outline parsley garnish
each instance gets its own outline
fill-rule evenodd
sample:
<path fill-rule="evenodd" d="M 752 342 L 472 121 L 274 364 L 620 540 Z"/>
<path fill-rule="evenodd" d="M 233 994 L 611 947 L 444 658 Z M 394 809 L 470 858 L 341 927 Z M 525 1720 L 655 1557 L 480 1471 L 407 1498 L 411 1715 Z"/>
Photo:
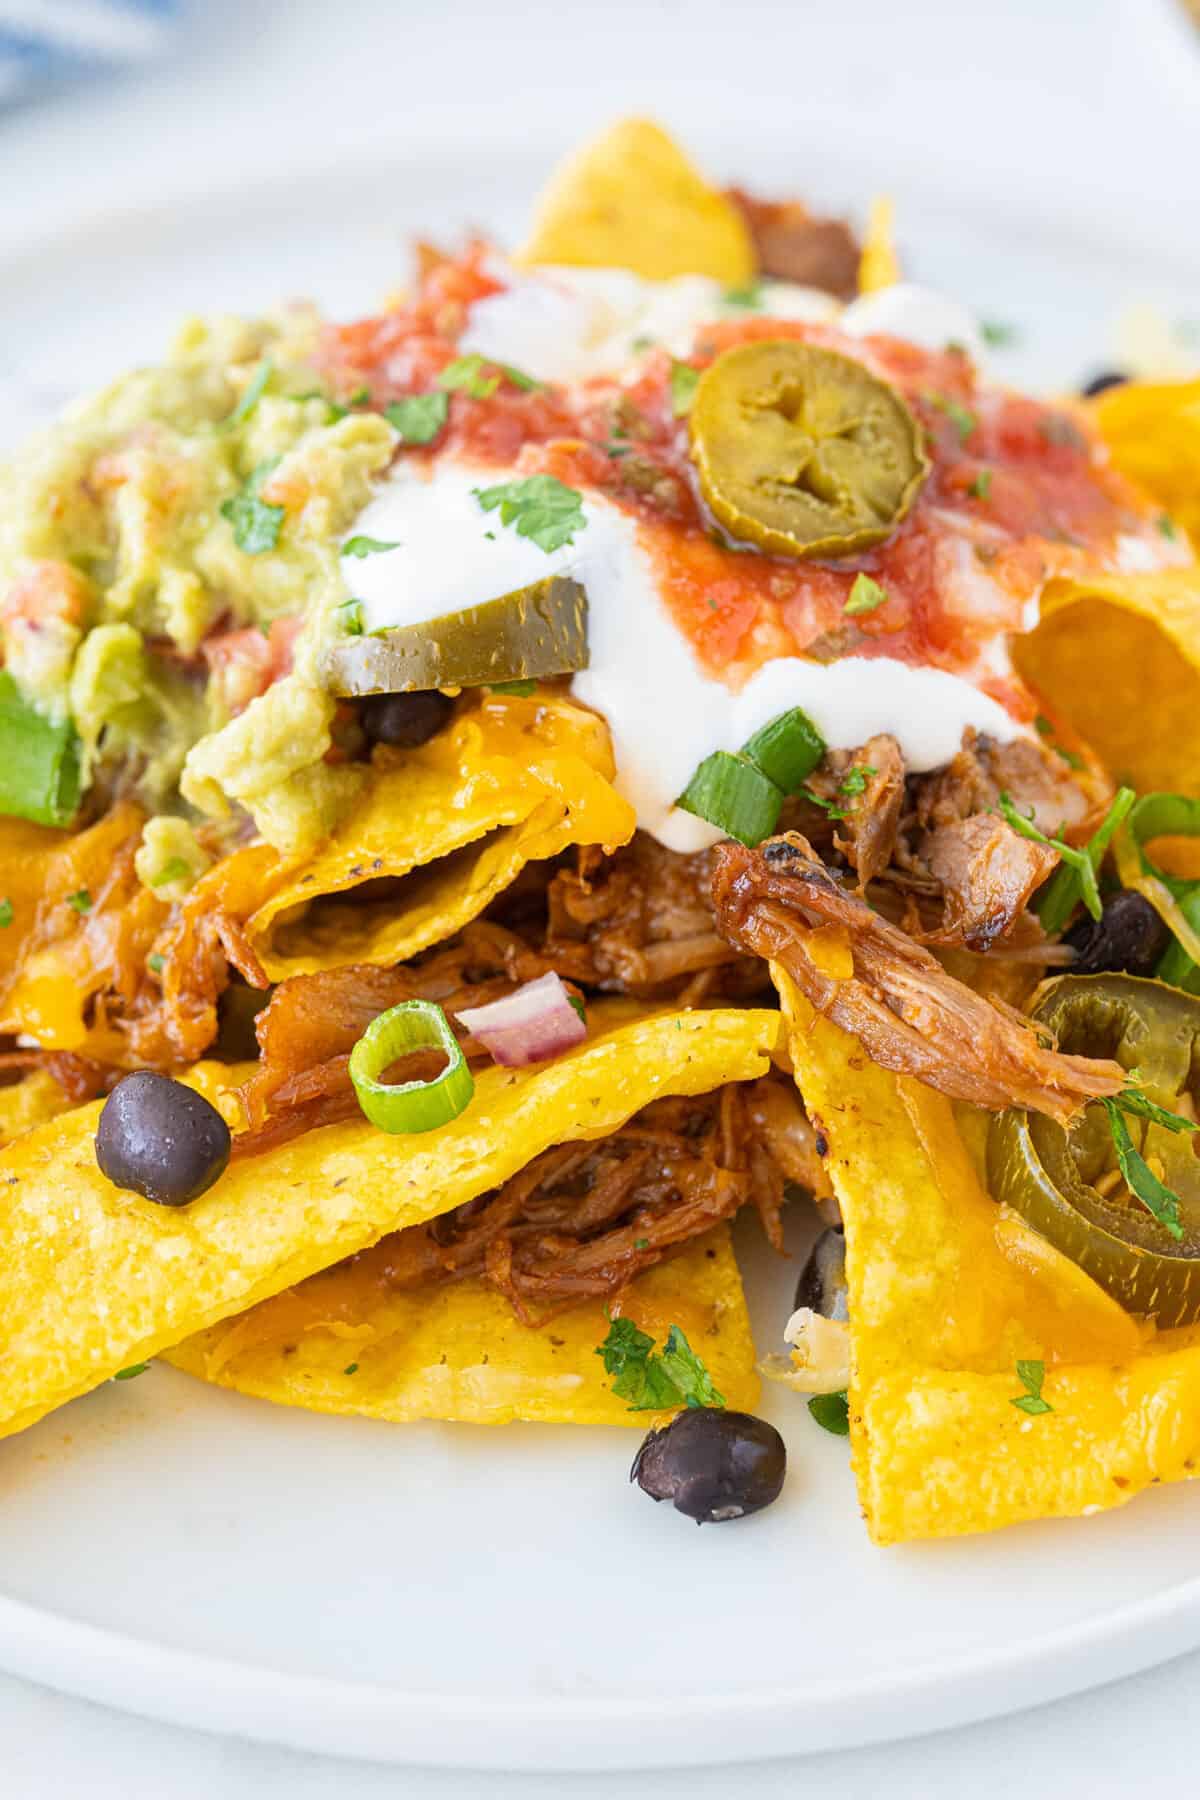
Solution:
<path fill-rule="evenodd" d="M 10 898 L 0 899 L 0 929 L 5 929 L 12 925 L 14 914 L 14 908 Z"/>
<path fill-rule="evenodd" d="M 473 493 L 486 512 L 500 508 L 500 522 L 506 526 L 513 526 L 519 535 L 529 538 L 548 554 L 574 542 L 574 534 L 586 527 L 581 494 L 552 476 L 542 474 L 484 489 L 472 489 Z"/>
<path fill-rule="evenodd" d="M 285 508 L 263 502 L 257 495 L 262 483 L 278 464 L 280 458 L 272 458 L 258 465 L 248 479 L 241 493 L 223 502 L 220 507 L 220 514 L 232 524 L 235 545 L 246 554 L 258 554 L 275 549 L 285 514 Z"/>
<path fill-rule="evenodd" d="M 512 366 L 475 353 L 454 359 L 440 374 L 437 381 L 438 388 L 450 391 L 464 391 L 470 398 L 485 399 L 494 393 L 502 377 L 523 391 L 535 391 L 543 384 Z M 498 370 L 498 374 L 485 376 L 482 372 L 485 367 Z"/>
<path fill-rule="evenodd" d="M 384 407 L 384 416 L 406 443 L 421 445 L 431 442 L 445 425 L 449 409 L 448 395 L 443 391 L 407 396 Z"/>
<path fill-rule="evenodd" d="M 400 547 L 400 542 L 379 540 L 368 535 L 356 535 L 347 539 L 342 545 L 341 556 L 361 559 L 374 554 L 390 551 Z"/>
<path fill-rule="evenodd" d="M 808 1400 L 808 1409 L 815 1422 L 833 1435 L 849 1436 L 848 1393 L 843 1390 L 835 1393 L 815 1395 Z"/>
<path fill-rule="evenodd" d="M 940 411 L 952 422 L 958 432 L 961 441 L 965 441 L 974 431 L 978 422 L 975 414 L 955 399 L 933 391 L 926 391 L 922 396 L 926 403 Z"/>
<path fill-rule="evenodd" d="M 885 603 L 888 598 L 886 590 L 878 583 L 864 573 L 859 573 L 856 577 L 843 608 L 844 614 L 848 616 L 858 616 L 872 612 Z"/>
<path fill-rule="evenodd" d="M 160 953 L 153 953 L 147 959 L 147 965 L 152 972 L 161 973 L 165 965 L 165 956 Z"/>
<path fill-rule="evenodd" d="M 742 309 L 759 309 L 763 302 L 762 283 L 756 280 L 746 286 L 727 288 L 721 296 L 723 304 L 730 307 Z"/>
<path fill-rule="evenodd" d="M 93 903 L 90 893 L 86 888 L 81 888 L 66 897 L 66 904 L 83 916 L 91 910 Z"/>
<path fill-rule="evenodd" d="M 361 600 L 353 598 L 338 604 L 336 611 L 344 615 L 344 628 L 348 636 L 364 635 L 363 606 Z"/>
<path fill-rule="evenodd" d="M 675 1324 L 670 1327 L 661 1353 L 654 1350 L 654 1338 L 639 1330 L 630 1318 L 612 1318 L 606 1340 L 596 1350 L 613 1382 L 613 1394 L 629 1402 L 629 1410 L 662 1410 L 686 1405 L 691 1408 L 706 1406 L 724 1408 L 724 1399 L 715 1388 L 704 1364 L 692 1351 L 683 1332 Z"/>
<path fill-rule="evenodd" d="M 1045 1366 L 1043 1360 L 1017 1360 L 1016 1373 L 1025 1390 L 1024 1394 L 1010 1399 L 1010 1405 L 1030 1415 L 1038 1415 L 1053 1412 L 1053 1407 L 1042 1397 L 1042 1388 L 1045 1376 Z"/>
<path fill-rule="evenodd" d="M 1177 528 L 1169 514 L 1164 513 L 1159 516 L 1157 523 L 1160 532 L 1166 539 L 1174 541 L 1177 537 Z"/>
<path fill-rule="evenodd" d="M 242 423 L 253 411 L 265 391 L 274 371 L 274 364 L 268 359 L 261 363 L 245 389 L 233 410 L 224 421 L 224 429 L 233 429 Z"/>
<path fill-rule="evenodd" d="M 967 489 L 968 496 L 984 500 L 990 499 L 992 472 L 989 468 L 981 468 Z"/>
<path fill-rule="evenodd" d="M 176 856 L 169 859 L 151 879 L 150 885 L 156 888 L 191 876 L 191 866 L 182 856 Z"/>
<path fill-rule="evenodd" d="M 133 1379 L 145 1372 L 151 1366 L 149 1361 L 132 1365 L 115 1373 L 112 1379 L 118 1381 L 123 1381 Z"/>
<path fill-rule="evenodd" d="M 985 343 L 994 348 L 1009 347 L 1020 340 L 1020 330 L 1011 324 L 993 320 L 982 320 L 980 324 L 980 330 Z"/>
<path fill-rule="evenodd" d="M 1169 1118 L 1167 1129 L 1174 1131 L 1195 1129 L 1190 1122 L 1167 1113 L 1136 1091 L 1127 1090 L 1117 1096 L 1103 1099 L 1121 1174 L 1130 1190 L 1173 1239 L 1182 1240 L 1184 1233 L 1180 1215 L 1179 1197 L 1156 1176 L 1134 1145 L 1123 1115 L 1129 1110 L 1163 1125 Z"/>
<path fill-rule="evenodd" d="M 1062 928 L 1079 899 L 1094 919 L 1100 920 L 1102 907 L 1096 876 L 1099 865 L 1113 835 L 1133 804 L 1135 797 L 1133 789 L 1121 788 L 1117 793 L 1106 817 L 1087 845 L 1082 850 L 1069 845 L 1060 837 L 1049 837 L 1033 823 L 1032 812 L 1027 816 L 1020 813 L 1007 793 L 1000 793 L 999 802 L 1000 812 L 1006 821 L 1019 835 L 1057 851 L 1064 867 L 1056 872 L 1039 906 L 1039 917 L 1045 930 L 1050 934 Z"/>
<path fill-rule="evenodd" d="M 690 410 L 700 376 L 700 372 L 687 363 L 672 359 L 670 373 L 670 386 L 672 413 L 674 417 L 679 418 L 686 416 Z"/>

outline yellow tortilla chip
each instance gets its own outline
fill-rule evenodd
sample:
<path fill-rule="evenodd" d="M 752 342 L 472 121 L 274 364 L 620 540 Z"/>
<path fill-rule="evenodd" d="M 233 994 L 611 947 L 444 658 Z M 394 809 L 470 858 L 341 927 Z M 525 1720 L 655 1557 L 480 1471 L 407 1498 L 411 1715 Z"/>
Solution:
<path fill-rule="evenodd" d="M 1040 623 L 1030 635 L 1013 640 L 1013 657 L 1018 670 L 1051 711 L 1093 747 L 1114 777 L 1143 791 L 1160 789 L 1200 795 L 1200 565 L 1153 574 L 1049 583 L 1042 598 Z"/>
<path fill-rule="evenodd" d="M 15 1083 L 0 1089 L 0 1147 L 5 1146 L 25 1132 L 56 1117 L 71 1109 L 72 1104 L 57 1081 L 44 1069 L 35 1069 Z"/>
<path fill-rule="evenodd" d="M 894 204 L 889 196 L 881 195 L 872 200 L 858 268 L 858 290 L 860 294 L 868 294 L 896 284 L 903 278 L 894 239 Z"/>
<path fill-rule="evenodd" d="M 1152 1334 L 1012 1212 L 993 1203 L 981 1185 L 953 1108 L 941 1095 L 871 1064 L 857 1041 L 813 1014 L 781 970 L 775 970 L 789 1024 L 793 1060 L 808 1110 L 829 1142 L 828 1166 L 845 1220 L 852 1351 L 851 1444 L 860 1498 L 872 1537 L 881 1544 L 984 1530 L 1034 1518 L 1069 1515 L 1122 1504 L 1147 1485 L 1190 1477 L 1200 1466 L 1200 1331 Z M 1046 1413 L 1031 1415 L 1012 1405 L 1025 1391 L 1015 1369 L 1018 1358 L 1044 1362 Z"/>
<path fill-rule="evenodd" d="M 610 1328 L 605 1302 L 586 1301 L 535 1329 L 521 1324 L 505 1297 L 478 1280 L 417 1292 L 389 1292 L 358 1265 L 341 1265 L 175 1348 L 166 1359 L 196 1376 L 256 1397 L 326 1412 L 354 1414 L 396 1422 L 431 1419 L 495 1425 L 516 1422 L 634 1425 L 643 1430 L 666 1415 L 632 1411 L 616 1396 L 597 1350 Z M 752 1335 L 727 1227 L 720 1227 L 637 1279 L 620 1297 L 619 1310 L 662 1344 L 672 1323 L 680 1327 L 730 1407 L 753 1409 L 759 1392 Z"/>
<path fill-rule="evenodd" d="M 748 229 L 736 205 L 708 184 L 674 141 L 652 121 L 634 118 L 621 121 L 571 156 L 555 173 L 537 204 L 531 236 L 514 260 L 525 263 L 625 268 L 646 279 L 663 280 L 687 274 L 707 275 L 730 286 L 743 286 L 752 280 L 757 263 Z"/>
<path fill-rule="evenodd" d="M 458 931 L 513 881 L 526 862 L 554 856 L 573 843 L 616 846 L 631 837 L 636 817 L 611 785 L 614 769 L 608 728 L 599 717 L 567 702 L 542 698 L 486 703 L 424 746 L 376 769 L 363 798 L 312 859 L 279 865 L 244 930 L 270 981 L 353 963 L 396 964 Z"/>
<path fill-rule="evenodd" d="M 1124 384 L 1106 390 L 1091 404 L 1095 423 L 1108 446 L 1115 466 L 1156 500 L 1174 526 L 1186 532 L 1196 552 L 1200 555 L 1200 379 L 1190 381 Z"/>
<path fill-rule="evenodd" d="M 0 1362 L 0 1435 L 17 1430 L 133 1363 L 140 1362 L 348 1257 L 389 1232 L 456 1207 L 509 1178 L 545 1149 L 562 1141 L 600 1138 L 661 1095 L 688 1095 L 764 1074 L 779 1032 L 779 1016 L 769 1011 L 715 1009 L 707 1013 L 659 1014 L 600 1034 L 551 1064 L 529 1069 L 486 1068 L 477 1078 L 474 1101 L 458 1119 L 430 1134 L 388 1137 L 363 1120 L 325 1127 L 254 1158 L 234 1162 L 210 1191 L 185 1208 L 168 1209 L 115 1189 L 100 1173 L 93 1153 L 98 1101 L 27 1133 L 0 1152 L 0 1317 L 4 1322 L 5 1352 Z M 236 1080 L 237 1071 L 209 1064 L 194 1073 L 207 1092 Z"/>

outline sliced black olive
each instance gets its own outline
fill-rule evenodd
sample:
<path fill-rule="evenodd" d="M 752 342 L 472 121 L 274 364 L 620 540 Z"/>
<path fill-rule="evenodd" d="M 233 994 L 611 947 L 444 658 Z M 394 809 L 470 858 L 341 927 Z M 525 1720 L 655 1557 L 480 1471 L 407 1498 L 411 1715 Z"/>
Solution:
<path fill-rule="evenodd" d="M 366 698 L 360 703 L 359 714 L 363 730 L 370 741 L 402 748 L 414 748 L 426 742 L 447 723 L 453 710 L 454 700 L 436 690 L 409 693 L 383 694 Z"/>
<path fill-rule="evenodd" d="M 786 1449 L 782 1437 L 771 1424 L 747 1413 L 700 1407 L 683 1411 L 664 1429 L 651 1431 L 639 1449 L 629 1477 L 655 1501 L 671 1500 L 677 1510 L 700 1523 L 726 1521 L 761 1510 L 777 1499 L 786 1475 Z"/>
<path fill-rule="evenodd" d="M 1169 929 L 1149 902 L 1134 890 L 1121 889 L 1105 900 L 1101 917 L 1098 921 L 1086 916 L 1066 933 L 1063 941 L 1077 951 L 1076 959 L 1071 965 L 1071 974 L 1091 974 L 1124 972 L 1141 976 L 1151 975 L 1170 941 Z"/>
<path fill-rule="evenodd" d="M 1094 397 L 1114 387 L 1125 384 L 1131 379 L 1127 374 L 1116 370 L 1106 370 L 1098 373 L 1080 387 L 1080 394 L 1085 397 Z"/>
<path fill-rule="evenodd" d="M 815 1241 L 799 1276 L 794 1301 L 794 1309 L 807 1308 L 825 1318 L 845 1321 L 848 1317 L 847 1290 L 845 1266 L 845 1242 L 843 1226 L 831 1226 L 822 1231 Z"/>
<path fill-rule="evenodd" d="M 130 1190 L 160 1204 L 177 1207 L 191 1202 L 213 1185 L 227 1166 L 231 1148 L 231 1132 L 218 1111 L 200 1094 L 176 1081 L 156 1073 L 140 1072 L 125 1076 L 113 1090 L 102 1109 L 95 1140 L 95 1156 L 102 1173 L 119 1188 Z"/>

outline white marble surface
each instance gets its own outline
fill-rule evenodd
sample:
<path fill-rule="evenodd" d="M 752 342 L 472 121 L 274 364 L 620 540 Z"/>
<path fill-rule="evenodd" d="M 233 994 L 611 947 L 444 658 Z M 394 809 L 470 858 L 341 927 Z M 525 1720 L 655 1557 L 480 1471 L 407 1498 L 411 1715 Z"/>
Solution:
<path fill-rule="evenodd" d="M 387 141 L 398 115 L 439 141 L 502 129 L 511 137 L 534 112 L 547 139 L 567 142 L 617 109 L 646 108 L 681 120 L 703 105 L 730 124 L 742 113 L 784 136 L 797 106 L 842 132 L 854 107 L 894 127 L 897 167 L 942 163 L 948 199 L 967 194 L 981 165 L 1013 216 L 1040 214 L 1049 188 L 1070 195 L 1081 236 L 1114 222 L 1131 249 L 1160 239 L 1172 200 L 1166 172 L 1195 165 L 1200 59 L 1190 59 L 1165 0 L 1008 0 L 1000 7 L 969 0 L 845 0 L 836 9 L 807 0 L 743 0 L 736 10 L 695 0 L 609 0 L 602 6 L 547 0 L 443 0 L 437 7 L 400 0 L 195 0 L 172 60 L 158 71 L 0 114 L 0 250 L 41 237 L 86 208 L 103 232 L 106 214 L 147 203 L 169 183 L 181 201 L 240 167 L 322 167 Z M 483 1797 L 714 1796 L 744 1784 L 727 1769 L 613 1777 L 462 1776 L 351 1765 L 154 1725 L 0 1677 L 0 1790 L 7 1800 L 83 1795 L 93 1800 L 338 1796 Z M 1191 1772 L 1198 1655 L 1051 1708 L 904 1744 L 757 1767 L 746 1781 L 762 1799 L 828 1783 L 844 1797 L 1042 1794 L 1122 1795 Z M 804 1630 L 804 1594 L 780 1595 Z M 78 294 L 79 334 L 87 338 L 88 294 Z"/>

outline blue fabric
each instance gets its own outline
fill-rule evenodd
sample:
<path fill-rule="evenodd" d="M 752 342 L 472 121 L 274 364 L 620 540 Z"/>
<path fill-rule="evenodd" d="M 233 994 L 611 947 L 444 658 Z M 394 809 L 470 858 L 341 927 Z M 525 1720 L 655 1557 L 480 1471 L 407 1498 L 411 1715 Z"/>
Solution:
<path fill-rule="evenodd" d="M 183 0 L 0 0 L 0 104 L 61 80 L 91 71 L 137 64 L 157 55 L 167 42 L 172 22 L 182 9 Z"/>

